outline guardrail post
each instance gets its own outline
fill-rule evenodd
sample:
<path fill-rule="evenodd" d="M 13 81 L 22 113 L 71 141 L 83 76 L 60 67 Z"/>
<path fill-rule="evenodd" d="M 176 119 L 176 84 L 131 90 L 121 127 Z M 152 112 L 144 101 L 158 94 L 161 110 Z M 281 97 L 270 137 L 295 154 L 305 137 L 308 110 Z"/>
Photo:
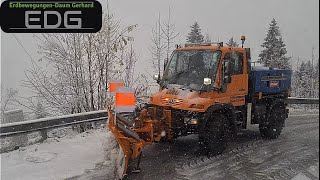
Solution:
<path fill-rule="evenodd" d="M 47 135 L 47 130 L 45 129 L 40 131 L 41 139 L 40 141 L 42 142 L 46 140 L 48 136 Z"/>

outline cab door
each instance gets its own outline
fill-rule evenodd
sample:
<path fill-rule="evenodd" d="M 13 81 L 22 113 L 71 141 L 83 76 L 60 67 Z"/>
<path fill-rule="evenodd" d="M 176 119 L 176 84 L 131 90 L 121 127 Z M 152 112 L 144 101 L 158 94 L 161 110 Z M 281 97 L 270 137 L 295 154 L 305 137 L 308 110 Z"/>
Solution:
<path fill-rule="evenodd" d="M 248 91 L 248 77 L 246 68 L 245 63 L 245 52 L 237 51 L 229 51 L 224 54 L 222 66 L 222 89 L 223 93 L 222 93 L 224 97 L 229 97 L 230 101 L 233 106 L 241 106 L 245 104 L 245 95 L 247 95 Z"/>

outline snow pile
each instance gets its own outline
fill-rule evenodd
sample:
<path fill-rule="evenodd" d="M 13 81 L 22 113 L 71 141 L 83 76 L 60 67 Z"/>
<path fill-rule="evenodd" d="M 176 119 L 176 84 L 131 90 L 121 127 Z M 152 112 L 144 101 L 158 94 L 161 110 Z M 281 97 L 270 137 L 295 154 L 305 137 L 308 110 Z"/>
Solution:
<path fill-rule="evenodd" d="M 108 133 L 109 138 L 105 142 L 104 146 L 109 148 L 106 148 L 105 151 L 105 160 L 104 165 L 107 166 L 108 171 L 110 172 L 109 175 L 111 175 L 107 178 L 112 179 L 118 179 L 122 178 L 122 176 L 124 169 L 124 155 L 122 150 L 120 149 L 118 144 L 110 131 Z"/>
<path fill-rule="evenodd" d="M 103 168 L 103 170 L 108 179 L 112 179 L 116 177 L 116 170 L 115 166 L 119 152 L 118 146 L 111 132 L 103 128 L 89 131 L 81 134 L 71 135 L 73 136 L 68 135 L 61 138 L 50 138 L 41 144 L 36 144 L 21 148 L 17 150 L 7 153 L 0 154 L 1 164 L 1 179 L 22 179 L 26 180 L 30 179 L 60 179 L 73 178 L 77 176 L 80 176 L 91 170 L 95 170 L 99 164 L 99 168 Z"/>

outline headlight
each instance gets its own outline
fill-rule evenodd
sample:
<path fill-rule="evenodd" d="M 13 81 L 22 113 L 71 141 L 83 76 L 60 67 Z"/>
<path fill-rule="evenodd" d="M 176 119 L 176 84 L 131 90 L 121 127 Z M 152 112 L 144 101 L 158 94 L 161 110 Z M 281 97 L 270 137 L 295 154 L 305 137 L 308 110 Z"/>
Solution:
<path fill-rule="evenodd" d="M 190 124 L 194 125 L 198 124 L 198 119 L 192 118 L 184 118 L 184 123 L 186 124 Z"/>

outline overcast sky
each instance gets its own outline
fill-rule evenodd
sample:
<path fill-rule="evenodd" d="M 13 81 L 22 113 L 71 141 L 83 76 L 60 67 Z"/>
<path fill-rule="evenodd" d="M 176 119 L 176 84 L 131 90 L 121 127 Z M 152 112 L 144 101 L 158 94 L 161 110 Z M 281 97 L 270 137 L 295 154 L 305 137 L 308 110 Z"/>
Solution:
<path fill-rule="evenodd" d="M 287 45 L 288 55 L 295 58 L 299 57 L 306 60 L 311 58 L 312 47 L 315 47 L 315 55 L 318 60 L 319 44 L 319 0 L 246 0 L 238 1 L 224 0 L 220 1 L 204 0 L 139 0 L 135 1 L 129 0 L 109 0 L 110 7 L 116 18 L 121 20 L 123 27 L 134 24 L 138 24 L 138 27 L 133 32 L 135 48 L 139 56 L 138 64 L 136 69 L 141 72 L 151 68 L 146 65 L 150 58 L 150 54 L 147 48 L 150 44 L 151 30 L 159 13 L 162 19 L 166 19 L 170 6 L 172 21 L 176 27 L 176 31 L 180 33 L 177 39 L 177 43 L 185 43 L 186 35 L 190 30 L 190 25 L 197 21 L 202 29 L 203 34 L 208 33 L 214 41 L 219 40 L 226 42 L 230 37 L 234 37 L 239 43 L 240 35 L 246 35 L 247 39 L 245 46 L 252 48 L 253 61 L 256 61 L 258 55 L 261 50 L 260 46 L 263 42 L 272 17 L 276 19 L 280 28 L 285 44 Z M 12 34 L 2 33 L 1 46 L 1 79 L 5 87 L 10 87 L 20 89 L 20 94 L 26 93 L 20 86 L 22 78 L 24 80 L 24 71 L 30 64 L 30 59 L 26 53 L 19 44 Z M 37 45 L 32 34 L 15 34 L 30 55 L 36 60 L 40 58 L 37 53 Z M 106 1 L 101 0 L 103 6 L 106 6 Z"/>

